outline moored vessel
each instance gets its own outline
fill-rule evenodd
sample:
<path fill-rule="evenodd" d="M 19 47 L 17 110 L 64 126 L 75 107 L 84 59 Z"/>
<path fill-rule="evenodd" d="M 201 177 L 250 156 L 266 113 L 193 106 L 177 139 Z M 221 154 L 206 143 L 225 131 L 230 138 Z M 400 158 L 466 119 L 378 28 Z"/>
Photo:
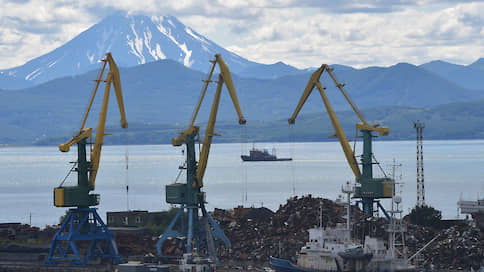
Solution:
<path fill-rule="evenodd" d="M 267 149 L 260 150 L 260 149 L 253 148 L 249 151 L 249 155 L 241 155 L 241 159 L 244 161 L 290 161 L 293 159 L 291 158 L 277 158 L 277 157 L 275 153 L 275 149 L 274 148 L 271 155 Z"/>
<path fill-rule="evenodd" d="M 363 245 L 356 242 L 351 238 L 350 219 L 350 207 L 348 204 L 347 209 L 347 224 L 338 224 L 334 227 L 323 227 L 322 214 L 322 206 L 321 210 L 319 227 L 308 230 L 309 236 L 309 240 L 301 249 L 297 256 L 297 261 L 295 265 L 290 261 L 270 256 L 270 264 L 277 272 L 290 271 L 306 271 L 310 272 L 317 271 L 358 271 L 364 269 L 372 258 L 373 254 L 364 251 Z M 346 187 L 342 188 L 345 193 L 354 190 L 350 190 Z"/>
<path fill-rule="evenodd" d="M 395 214 L 401 213 L 397 205 L 401 202 L 400 196 L 395 196 L 391 199 L 397 204 L 395 209 L 390 210 L 391 219 L 385 229 L 389 237 L 388 245 L 383 239 L 367 236 L 365 236 L 363 245 L 355 241 L 351 236 L 349 206 L 348 202 L 347 226 L 345 228 L 341 223 L 331 228 L 320 228 L 309 229 L 309 240 L 297 255 L 297 263 L 292 263 L 291 261 L 270 256 L 270 265 L 278 272 L 301 271 L 308 272 L 341 271 L 416 271 L 415 266 L 410 265 L 407 255 L 404 236 L 406 228 L 401 219 L 396 217 Z M 354 188 L 347 184 L 342 189 L 344 193 L 348 194 L 348 201 L 350 198 L 350 194 L 354 192 Z"/>

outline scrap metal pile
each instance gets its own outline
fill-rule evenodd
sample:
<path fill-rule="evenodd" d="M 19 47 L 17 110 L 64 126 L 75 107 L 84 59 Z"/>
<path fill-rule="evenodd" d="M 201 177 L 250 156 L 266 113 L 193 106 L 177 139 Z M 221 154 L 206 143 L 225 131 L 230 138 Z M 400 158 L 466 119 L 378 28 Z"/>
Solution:
<path fill-rule="evenodd" d="M 437 270 L 447 269 L 454 270 L 469 270 L 471 268 L 477 271 L 481 266 L 484 266 L 484 232 L 480 232 L 479 229 L 468 224 L 460 224 L 451 227 L 440 232 L 440 236 L 430 247 L 425 249 L 423 253 L 428 264 L 432 264 L 433 268 Z"/>
<path fill-rule="evenodd" d="M 116 238 L 118 249 L 120 254 L 123 258 L 139 256 L 144 256 L 156 254 L 156 249 L 155 247 L 156 241 L 153 240 L 151 231 L 146 230 L 134 232 L 124 231 L 115 231 L 114 233 Z"/>
<path fill-rule="evenodd" d="M 267 263 L 270 256 L 277 256 L 293 260 L 297 253 L 307 241 L 308 237 L 307 229 L 318 226 L 322 214 L 324 226 L 334 226 L 338 223 L 345 223 L 346 207 L 326 199 L 309 196 L 291 198 L 274 213 L 266 208 L 236 208 L 235 213 L 226 210 L 216 209 L 213 216 L 220 224 L 232 244 L 231 248 L 220 248 L 218 254 L 223 262 L 242 262 Z M 406 234 L 406 244 L 408 248 L 408 256 L 412 255 L 427 244 L 431 239 L 439 235 L 437 239 L 422 251 L 424 263 L 437 270 L 446 269 L 477 269 L 480 265 L 484 265 L 484 233 L 477 228 L 467 223 L 461 223 L 442 230 L 412 225 L 408 225 L 408 230 Z M 125 258 L 129 256 L 156 256 L 155 243 L 149 231 L 132 233 L 117 232 L 116 237 L 121 254 Z M 389 222 L 384 218 L 366 218 L 358 208 L 352 206 L 352 227 L 355 238 L 362 242 L 365 235 L 388 238 L 383 226 Z M 182 239 L 171 239 L 163 245 L 163 256 L 180 256 L 183 252 L 186 240 Z"/>
<path fill-rule="evenodd" d="M 226 217 L 217 219 L 222 221 L 221 225 L 232 244 L 231 249 L 224 249 L 219 252 L 222 259 L 229 260 L 246 260 L 256 262 L 267 262 L 270 256 L 278 256 L 294 260 L 295 255 L 307 241 L 308 237 L 307 229 L 318 226 L 322 206 L 323 226 L 333 226 L 338 223 L 344 223 L 345 207 L 327 199 L 315 198 L 309 195 L 300 198 L 296 197 L 290 198 L 285 205 L 281 205 L 272 217 L 252 219 L 243 216 L 230 221 Z M 460 268 L 465 269 L 478 268 L 484 258 L 484 234 L 474 227 L 466 223 L 462 223 L 443 230 L 439 230 L 426 227 L 409 225 L 406 240 L 410 256 L 425 245 L 433 238 L 440 233 L 439 237 L 422 252 L 426 264 L 431 265 L 437 269 L 449 268 L 456 269 Z M 357 207 L 352 207 L 352 213 L 353 231 L 358 241 L 366 234 L 376 237 L 388 237 L 383 226 L 389 222 L 383 218 L 365 218 L 362 212 Z"/>
<path fill-rule="evenodd" d="M 314 198 L 310 195 L 299 198 L 297 197 L 290 198 L 285 205 L 281 205 L 275 214 L 270 217 L 260 217 L 256 219 L 249 218 L 246 216 L 238 217 L 232 221 L 227 220 L 223 218 L 217 218 L 221 223 L 222 228 L 233 245 L 230 249 L 221 250 L 220 257 L 228 259 L 245 260 L 267 262 L 270 256 L 279 256 L 289 258 L 295 256 L 297 252 L 304 245 L 308 238 L 308 234 L 306 230 L 319 225 L 320 219 L 322 213 L 324 226 L 333 226 L 338 223 L 344 223 L 345 207 L 337 204 L 330 200 L 318 198 Z M 353 216 L 360 218 L 363 214 L 357 209 L 353 207 Z"/>

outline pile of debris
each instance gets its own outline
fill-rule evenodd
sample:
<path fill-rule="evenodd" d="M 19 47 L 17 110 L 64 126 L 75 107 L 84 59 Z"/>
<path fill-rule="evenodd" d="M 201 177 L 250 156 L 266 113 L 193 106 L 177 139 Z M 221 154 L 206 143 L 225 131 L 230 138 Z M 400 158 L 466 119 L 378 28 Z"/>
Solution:
<path fill-rule="evenodd" d="M 149 230 L 140 228 L 135 231 L 131 230 L 132 231 L 121 229 L 111 228 L 115 236 L 116 241 L 119 252 L 123 259 L 130 257 L 134 259 L 139 258 L 148 254 L 156 254 L 156 244 L 157 240 L 154 240 L 152 234 Z"/>
<path fill-rule="evenodd" d="M 228 248 L 219 247 L 218 257 L 225 262 L 241 262 L 262 263 L 267 264 L 270 256 L 276 256 L 294 261 L 296 254 L 307 241 L 308 237 L 308 229 L 322 224 L 331 227 L 340 223 L 345 224 L 346 207 L 327 199 L 317 198 L 308 196 L 290 198 L 285 205 L 281 205 L 275 213 L 266 208 L 248 208 L 238 207 L 231 211 L 216 209 L 212 216 L 218 221 L 232 245 Z M 421 252 L 421 260 L 437 269 L 476 269 L 483 265 L 484 255 L 484 234 L 475 227 L 465 223 L 455 225 L 443 230 L 429 228 L 409 224 L 405 242 L 408 248 L 408 256 L 412 255 L 427 244 L 430 240 L 439 235 L 437 239 Z M 155 246 L 157 239 L 148 231 L 130 233 L 116 232 L 116 237 L 120 251 L 123 256 L 156 256 Z M 366 235 L 388 239 L 388 234 L 385 230 L 385 226 L 389 222 L 384 218 L 366 218 L 357 207 L 352 206 L 351 218 L 354 237 L 361 243 Z M 181 238 L 167 240 L 163 246 L 163 256 L 182 256 L 187 241 Z M 198 248 L 203 251 L 206 249 Z"/>
<path fill-rule="evenodd" d="M 484 266 L 484 234 L 476 227 L 465 223 L 456 225 L 442 231 L 436 241 L 423 251 L 424 256 L 427 264 L 431 264 L 437 270 L 445 269 L 456 270 L 468 270 L 472 269 L 477 270 L 482 266 Z"/>
<path fill-rule="evenodd" d="M 416 252 L 421 249 L 430 241 L 439 234 L 439 230 L 428 227 L 414 225 L 407 223 L 407 232 L 405 238 L 405 242 L 409 252 L 412 253 Z M 428 246 L 435 245 L 432 244 Z"/>
<path fill-rule="evenodd" d="M 248 260 L 258 262 L 267 262 L 270 256 L 278 256 L 288 258 L 293 257 L 307 241 L 308 237 L 307 229 L 314 227 L 320 224 L 320 219 L 322 214 L 323 226 L 334 226 L 339 223 L 344 223 L 345 219 L 342 216 L 346 214 L 345 207 L 330 200 L 319 198 L 314 198 L 310 195 L 299 198 L 297 197 L 290 198 L 285 205 L 281 205 L 275 214 L 266 211 L 262 212 L 257 212 L 257 216 L 252 216 L 256 213 L 247 213 L 247 216 L 238 217 L 233 221 L 224 220 L 221 218 L 215 218 L 221 222 L 221 226 L 232 244 L 230 249 L 221 250 L 220 254 L 221 258 L 241 260 Z M 357 217 L 351 220 L 358 220 L 362 215 L 361 211 L 353 207 L 351 215 Z"/>
<path fill-rule="evenodd" d="M 307 241 L 308 237 L 307 229 L 317 226 L 322 214 L 324 226 L 334 226 L 339 223 L 345 223 L 346 207 L 329 200 L 307 196 L 290 198 L 285 205 L 281 205 L 273 216 L 259 217 L 254 219 L 245 217 L 238 217 L 232 220 L 217 218 L 221 223 L 222 228 L 232 244 L 231 249 L 222 249 L 218 255 L 225 260 L 231 260 L 259 262 L 267 262 L 270 256 L 277 256 L 294 261 L 296 254 Z M 426 245 L 431 240 L 438 235 L 440 236 L 422 252 L 425 264 L 432 265 L 436 269 L 476 269 L 483 265 L 484 255 L 484 238 L 479 229 L 465 223 L 452 226 L 447 229 L 441 230 L 409 224 L 405 242 L 410 256 Z M 388 234 L 385 230 L 385 226 L 389 222 L 384 218 L 366 218 L 358 208 L 352 207 L 351 218 L 354 237 L 362 243 L 365 235 L 388 239 Z"/>
<path fill-rule="evenodd" d="M 20 240 L 37 239 L 40 232 L 40 229 L 37 227 L 31 226 L 27 224 L 17 223 L 0 223 L 0 240 Z"/>

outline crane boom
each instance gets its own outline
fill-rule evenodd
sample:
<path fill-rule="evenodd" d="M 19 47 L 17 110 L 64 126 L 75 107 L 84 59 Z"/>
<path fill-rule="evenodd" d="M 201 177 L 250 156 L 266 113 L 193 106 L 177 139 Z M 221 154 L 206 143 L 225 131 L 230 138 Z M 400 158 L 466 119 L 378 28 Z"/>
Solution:
<path fill-rule="evenodd" d="M 351 148 L 349 143 L 340 124 L 332 107 L 328 99 L 320 82 L 317 82 L 316 84 L 328 113 L 331 121 L 336 133 L 337 138 L 338 138 L 348 163 L 355 176 L 356 181 L 361 177 L 361 173 L 353 151 Z"/>
<path fill-rule="evenodd" d="M 106 53 L 106 60 L 109 64 L 110 68 L 110 71 L 107 76 L 105 90 L 100 115 L 96 132 L 96 136 L 95 140 L 94 147 L 91 152 L 91 157 L 92 171 L 89 178 L 89 185 L 94 191 L 95 187 L 95 181 L 99 165 L 104 135 L 105 137 L 105 125 L 107 114 L 108 105 L 110 92 L 110 87 L 112 83 L 113 85 L 116 96 L 121 117 L 121 128 L 127 128 L 128 126 L 125 113 L 124 104 L 121 87 L 120 77 L 118 68 L 112 57 L 110 53 Z"/>
<path fill-rule="evenodd" d="M 209 153 L 212 141 L 214 135 L 214 129 L 218 110 L 221 94 L 221 92 L 224 80 L 222 74 L 220 74 L 216 90 L 208 124 L 206 129 L 202 147 L 199 158 L 199 163 L 197 169 L 196 175 L 196 179 L 198 186 L 203 187 L 203 179 L 207 164 L 208 160 Z"/>
<path fill-rule="evenodd" d="M 313 90 L 315 86 L 316 82 L 318 82 L 324 70 L 326 65 L 324 64 L 314 72 L 311 76 L 298 103 L 294 112 L 290 119 L 288 121 L 289 124 L 294 124 L 296 118 L 306 101 Z"/>
<path fill-rule="evenodd" d="M 288 122 L 290 124 L 294 124 L 296 118 L 315 86 L 319 91 L 329 116 L 343 150 L 348 163 L 357 180 L 361 179 L 361 172 L 359 168 L 354 154 L 339 122 L 325 93 L 325 89 L 320 82 L 320 78 L 325 70 L 329 74 L 335 85 L 341 92 L 356 114 L 361 122 L 356 125 L 358 130 L 363 131 L 373 131 L 377 132 L 381 135 L 385 136 L 389 134 L 389 130 L 388 127 L 381 127 L 368 125 L 368 124 L 356 106 L 352 101 L 349 96 L 343 88 L 344 84 L 339 83 L 332 72 L 334 70 L 326 64 L 322 64 L 311 76 L 295 110 Z"/>
<path fill-rule="evenodd" d="M 239 124 L 242 124 L 241 125 L 246 123 L 246 121 L 242 114 L 238 100 L 235 90 L 230 71 L 229 71 L 228 67 L 219 54 L 217 54 L 216 56 L 215 54 L 216 60 L 219 64 L 221 75 L 223 79 L 223 83 L 224 81 L 228 90 L 233 103 L 235 109 L 239 118 Z"/>
<path fill-rule="evenodd" d="M 200 153 L 199 161 L 199 165 L 197 169 L 197 173 L 196 177 L 199 184 L 203 187 L 203 178 L 206 168 L 210 149 L 213 136 L 214 136 L 214 130 L 220 97 L 222 89 L 224 82 L 229 93 L 235 109 L 237 113 L 239 120 L 240 125 L 247 123 L 241 111 L 237 96 L 232 79 L 230 72 L 228 67 L 219 54 L 217 53 L 215 62 L 219 64 L 220 69 L 220 73 L 218 81 L 214 100 L 210 116 L 205 135 L 203 142 L 202 149 Z"/>
<path fill-rule="evenodd" d="M 203 179 L 207 164 L 211 145 L 214 134 L 214 129 L 223 85 L 225 84 L 229 93 L 239 119 L 239 124 L 245 124 L 246 121 L 241 111 L 239 103 L 232 79 L 230 72 L 227 65 L 219 54 L 215 54 L 215 60 L 211 61 L 213 64 L 210 70 L 208 78 L 205 82 L 201 95 L 194 112 L 189 128 L 178 137 L 172 138 L 172 146 L 179 146 L 186 142 L 189 135 L 199 134 L 199 126 L 194 126 L 195 121 L 199 111 L 206 92 L 216 65 L 219 64 L 220 71 L 213 103 L 204 138 L 202 148 L 199 155 L 199 161 L 195 177 L 196 181 L 192 186 L 203 187 Z"/>
<path fill-rule="evenodd" d="M 364 118 L 356 106 L 352 101 L 349 96 L 343 88 L 344 84 L 339 83 L 336 79 L 332 72 L 334 70 L 326 65 L 326 70 L 335 84 L 335 85 L 340 91 L 343 95 L 352 108 L 363 124 L 367 124 L 366 120 Z"/>
<path fill-rule="evenodd" d="M 361 176 L 361 172 L 359 168 L 355 157 L 354 152 L 351 148 L 349 143 L 340 124 L 332 107 L 325 93 L 324 88 L 319 80 L 325 70 L 329 72 L 329 67 L 324 63 L 320 68 L 313 73 L 307 85 L 292 116 L 288 121 L 289 124 L 294 124 L 297 116 L 300 111 L 311 93 L 316 86 L 323 100 L 323 102 L 329 115 L 331 121 L 336 133 L 336 135 L 344 152 L 347 161 L 357 181 Z M 336 81 L 333 76 L 331 76 L 337 85 L 339 85 Z"/>
<path fill-rule="evenodd" d="M 348 163 L 355 177 L 356 182 L 359 183 L 355 192 L 355 197 L 362 198 L 363 208 L 366 215 L 372 216 L 375 199 L 380 198 L 388 198 L 392 197 L 392 192 L 393 181 L 385 176 L 385 178 L 374 178 L 372 167 L 373 163 L 372 142 L 372 132 L 376 132 L 383 136 L 389 135 L 389 127 L 380 127 L 377 125 L 369 125 L 343 88 L 344 84 L 340 84 L 332 72 L 334 70 L 324 63 L 321 67 L 312 74 L 293 114 L 288 120 L 288 124 L 294 124 L 297 116 L 314 88 L 316 87 L 319 91 L 335 131 Z M 363 153 L 361 159 L 362 168 L 361 171 L 354 154 L 332 107 L 325 92 L 325 88 L 321 85 L 320 78 L 325 70 L 328 73 L 336 86 L 341 92 L 356 114 L 361 122 L 356 124 L 357 129 L 363 134 Z"/>
<path fill-rule="evenodd" d="M 190 125 L 190 127 L 193 127 L 200 108 L 205 95 L 208 88 L 209 83 L 211 82 L 211 78 L 213 74 L 214 70 L 216 66 L 216 60 L 213 61 L 211 60 L 212 65 L 210 70 L 208 76 L 207 80 L 204 80 L 204 84 L 205 83 L 200 97 L 196 107 L 194 111 Z"/>
<path fill-rule="evenodd" d="M 80 132 L 76 135 L 68 142 L 64 144 L 59 144 L 59 150 L 62 152 L 69 152 L 71 146 L 79 142 L 80 140 L 91 137 L 92 128 L 84 128 L 96 95 L 101 81 L 103 81 L 102 78 L 107 63 L 109 63 L 110 71 L 106 80 L 106 87 L 105 92 L 109 92 L 111 82 L 114 87 L 120 112 L 121 118 L 121 128 L 127 128 L 127 124 L 122 93 L 120 79 L 119 70 L 113 58 L 112 57 L 111 53 L 106 53 L 106 58 L 101 60 L 103 63 L 103 65 L 96 81 L 96 85 L 95 87 L 86 111 L 84 115 L 80 130 Z M 100 115 L 106 115 L 107 111 L 107 107 L 105 113 L 103 113 L 102 110 Z M 107 98 L 109 100 L 109 93 Z M 99 124 L 98 127 L 99 130 Z"/>
<path fill-rule="evenodd" d="M 220 54 L 215 54 L 215 60 L 211 61 L 212 65 L 208 75 L 208 79 L 204 81 L 204 86 L 200 97 L 194 112 L 191 120 L 190 127 L 193 127 L 200 108 L 205 95 L 208 88 L 208 84 L 211 82 L 211 78 L 215 69 L 217 63 L 219 64 L 220 72 L 223 79 L 222 84 L 225 82 L 226 86 L 228 90 L 234 105 L 236 111 L 239 118 L 239 124 L 245 124 L 246 122 L 241 111 L 237 96 L 235 90 L 230 71 L 228 67 L 222 58 Z"/>
<path fill-rule="evenodd" d="M 113 85 L 116 96 L 121 117 L 121 128 L 128 128 L 125 111 L 120 79 L 119 70 L 111 54 L 112 53 L 107 53 L 105 58 L 101 60 L 104 62 L 96 82 L 95 88 L 91 97 L 86 111 L 84 115 L 79 133 L 66 143 L 60 144 L 58 149 L 62 152 L 68 152 L 73 144 L 85 144 L 86 140 L 92 136 L 92 128 L 84 128 L 100 84 L 100 83 L 104 81 L 106 82 L 99 119 L 96 131 L 96 135 L 94 145 L 91 150 L 90 157 L 91 162 L 89 167 L 88 190 L 90 191 L 95 189 L 95 182 L 99 165 L 104 135 L 105 137 L 105 126 L 107 114 L 110 91 L 111 84 Z M 109 67 L 109 71 L 105 80 L 102 79 L 107 64 Z M 62 200 L 59 205 L 64 205 L 64 196 L 62 196 Z M 79 184 L 83 184 L 84 183 L 79 181 Z M 78 185 L 81 187 L 85 185 Z M 61 195 L 64 193 L 58 193 Z"/>

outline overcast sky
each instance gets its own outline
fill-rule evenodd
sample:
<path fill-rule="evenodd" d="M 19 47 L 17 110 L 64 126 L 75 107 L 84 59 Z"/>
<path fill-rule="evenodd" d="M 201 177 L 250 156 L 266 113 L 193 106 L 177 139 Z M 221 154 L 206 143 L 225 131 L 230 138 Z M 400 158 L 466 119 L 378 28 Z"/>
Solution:
<path fill-rule="evenodd" d="M 318 66 L 322 63 L 343 64 L 359 67 L 392 65 L 399 62 L 419 64 L 438 59 L 461 64 L 469 64 L 484 55 L 483 43 L 484 31 L 484 1 L 384 0 L 339 1 L 329 0 L 218 0 L 214 1 L 186 0 L 143 0 L 139 1 L 125 0 L 68 0 L 60 1 L 38 0 L 0 0 L 0 69 L 17 66 L 58 47 L 110 14 L 121 11 L 147 15 L 172 15 L 213 41 L 250 60 L 265 63 L 281 61 L 301 68 Z"/>

